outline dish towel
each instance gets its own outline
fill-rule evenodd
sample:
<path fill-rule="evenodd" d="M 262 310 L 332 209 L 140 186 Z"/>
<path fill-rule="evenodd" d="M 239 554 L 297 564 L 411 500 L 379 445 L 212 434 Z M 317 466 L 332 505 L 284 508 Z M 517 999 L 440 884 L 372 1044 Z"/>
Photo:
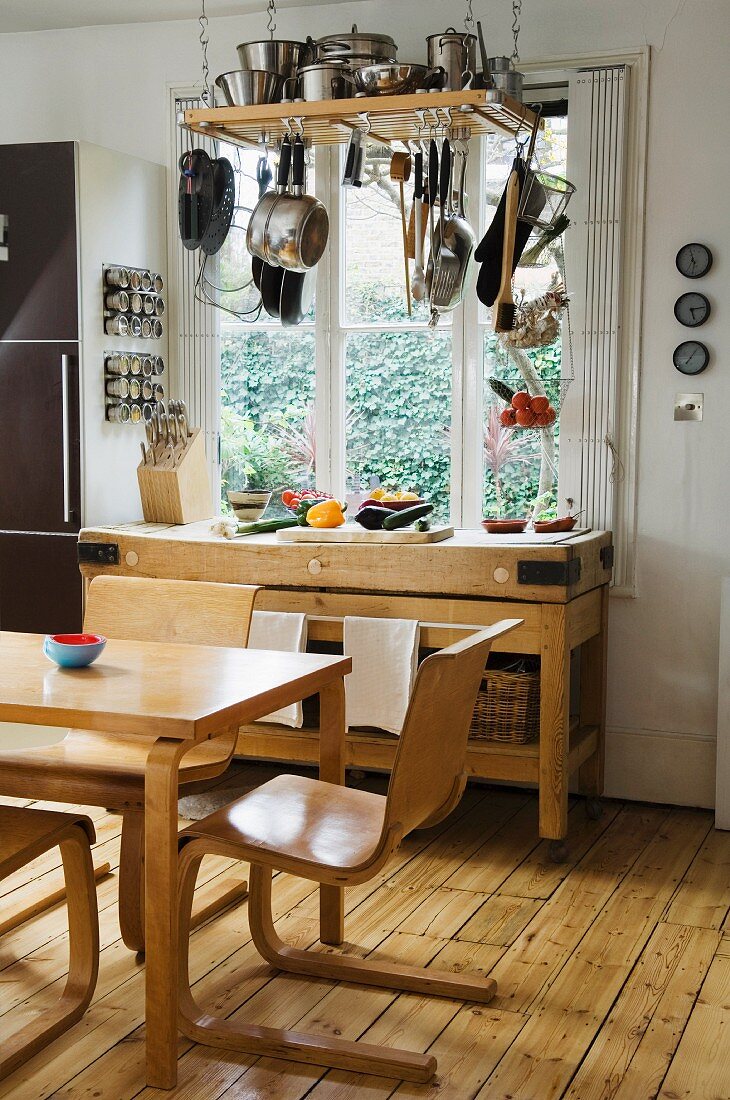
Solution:
<path fill-rule="evenodd" d="M 346 721 L 348 728 L 356 726 L 370 726 L 384 729 L 393 734 L 401 732 L 417 669 L 418 655 L 419 621 L 358 617 L 344 617 L 343 653 L 352 658 L 353 670 L 346 678 Z"/>
<path fill-rule="evenodd" d="M 288 652 L 305 652 L 307 643 L 307 623 L 305 614 L 254 611 L 249 634 L 248 648 L 263 650 L 276 650 Z M 264 717 L 259 721 L 286 725 L 295 728 L 300 728 L 303 724 L 302 702 L 297 702 Z"/>

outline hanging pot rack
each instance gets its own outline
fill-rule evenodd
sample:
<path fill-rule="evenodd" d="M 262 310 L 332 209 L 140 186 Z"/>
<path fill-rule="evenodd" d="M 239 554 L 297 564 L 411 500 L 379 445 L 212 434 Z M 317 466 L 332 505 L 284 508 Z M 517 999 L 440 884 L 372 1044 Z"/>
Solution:
<path fill-rule="evenodd" d="M 451 124 L 474 135 L 492 132 L 504 133 L 515 137 L 519 134 L 532 136 L 542 124 L 538 114 L 500 90 L 490 89 L 388 96 L 260 105 L 248 107 L 209 107 L 185 110 L 178 118 L 179 125 L 192 132 L 248 148 L 277 147 L 284 136 L 292 132 L 300 133 L 307 144 L 312 146 L 344 144 L 354 129 L 360 129 L 369 141 L 389 146 L 396 144 L 406 145 L 423 137 L 422 114 L 432 115 L 436 112 L 451 119 Z"/>

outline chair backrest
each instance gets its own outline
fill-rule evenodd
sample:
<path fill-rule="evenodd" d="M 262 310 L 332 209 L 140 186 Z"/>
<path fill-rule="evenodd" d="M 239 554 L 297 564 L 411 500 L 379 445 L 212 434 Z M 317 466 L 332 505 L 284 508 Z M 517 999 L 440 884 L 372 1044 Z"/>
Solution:
<path fill-rule="evenodd" d="M 104 575 L 94 578 L 88 589 L 84 622 L 84 630 L 118 639 L 193 644 L 228 647 L 246 647 L 257 587 L 233 584 Z"/>
<path fill-rule="evenodd" d="M 389 786 L 384 829 L 399 825 L 402 837 L 427 822 L 436 821 L 449 812 L 463 791 L 468 737 L 473 710 L 493 640 L 522 624 L 522 620 L 503 620 L 427 657 L 419 667 L 399 741 Z"/>

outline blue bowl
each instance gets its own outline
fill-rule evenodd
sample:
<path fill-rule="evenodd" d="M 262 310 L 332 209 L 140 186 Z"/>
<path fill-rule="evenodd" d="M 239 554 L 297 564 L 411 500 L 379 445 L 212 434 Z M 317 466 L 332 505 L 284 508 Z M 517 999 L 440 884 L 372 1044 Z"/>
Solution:
<path fill-rule="evenodd" d="M 91 665 L 102 652 L 106 644 L 106 638 L 100 635 L 92 634 L 59 634 L 46 636 L 43 645 L 43 652 L 48 658 L 62 668 L 79 668 Z"/>

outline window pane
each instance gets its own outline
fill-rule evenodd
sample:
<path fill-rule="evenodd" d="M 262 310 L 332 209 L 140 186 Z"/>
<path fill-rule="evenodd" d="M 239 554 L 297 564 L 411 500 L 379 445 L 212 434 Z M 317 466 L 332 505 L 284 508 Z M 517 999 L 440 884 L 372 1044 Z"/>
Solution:
<path fill-rule="evenodd" d="M 547 328 L 545 338 L 550 341 L 542 346 L 527 348 L 507 348 L 492 330 L 488 310 L 482 310 L 484 329 L 483 352 L 484 388 L 483 433 L 484 515 L 521 517 L 544 511 L 564 513 L 563 503 L 556 500 L 558 474 L 559 412 L 562 391 L 561 378 L 570 377 L 571 369 L 567 355 L 564 363 L 560 332 L 556 338 Z M 535 263 L 518 265 L 513 282 L 515 303 L 528 302 L 541 296 L 565 279 L 562 250 L 549 244 L 541 251 L 537 246 L 540 230 L 535 230 L 522 256 Z M 514 391 L 526 391 L 533 395 L 544 394 L 556 411 L 555 423 L 542 429 L 503 426 L 499 418 L 508 403 L 490 387 L 490 379 L 498 379 Z M 507 180 L 514 155 L 514 140 L 491 134 L 486 140 L 486 198 L 485 225 L 490 223 Z M 564 176 L 566 169 L 567 137 L 567 117 L 547 118 L 536 145 L 537 160 L 542 171 Z"/>
<path fill-rule="evenodd" d="M 346 381 L 347 483 L 349 492 L 367 491 L 373 477 L 392 489 L 417 491 L 434 503 L 439 520 L 447 519 L 449 513 L 451 393 L 451 335 L 449 331 L 398 333 L 350 333 L 346 345 Z"/>
<path fill-rule="evenodd" d="M 255 329 L 241 324 L 225 324 L 222 329 L 221 368 L 221 449 L 222 501 L 226 504 L 226 490 L 247 487 L 277 490 L 266 513 L 267 519 L 286 514 L 278 498 L 283 487 L 314 486 L 316 460 L 315 447 L 315 359 L 314 334 L 311 330 L 285 331 Z"/>
<path fill-rule="evenodd" d="M 345 324 L 387 324 L 428 321 L 430 312 L 427 302 L 412 302 L 412 317 L 408 315 L 405 288 L 405 273 L 399 184 L 390 179 L 391 149 L 368 146 L 366 156 L 362 188 L 342 188 L 344 196 L 345 280 L 344 313 Z M 413 202 L 413 173 L 404 186 L 405 213 L 408 220 Z M 450 315 L 443 315 L 440 325 L 450 324 Z M 414 261 L 409 260 L 410 278 L 413 273 Z"/>

